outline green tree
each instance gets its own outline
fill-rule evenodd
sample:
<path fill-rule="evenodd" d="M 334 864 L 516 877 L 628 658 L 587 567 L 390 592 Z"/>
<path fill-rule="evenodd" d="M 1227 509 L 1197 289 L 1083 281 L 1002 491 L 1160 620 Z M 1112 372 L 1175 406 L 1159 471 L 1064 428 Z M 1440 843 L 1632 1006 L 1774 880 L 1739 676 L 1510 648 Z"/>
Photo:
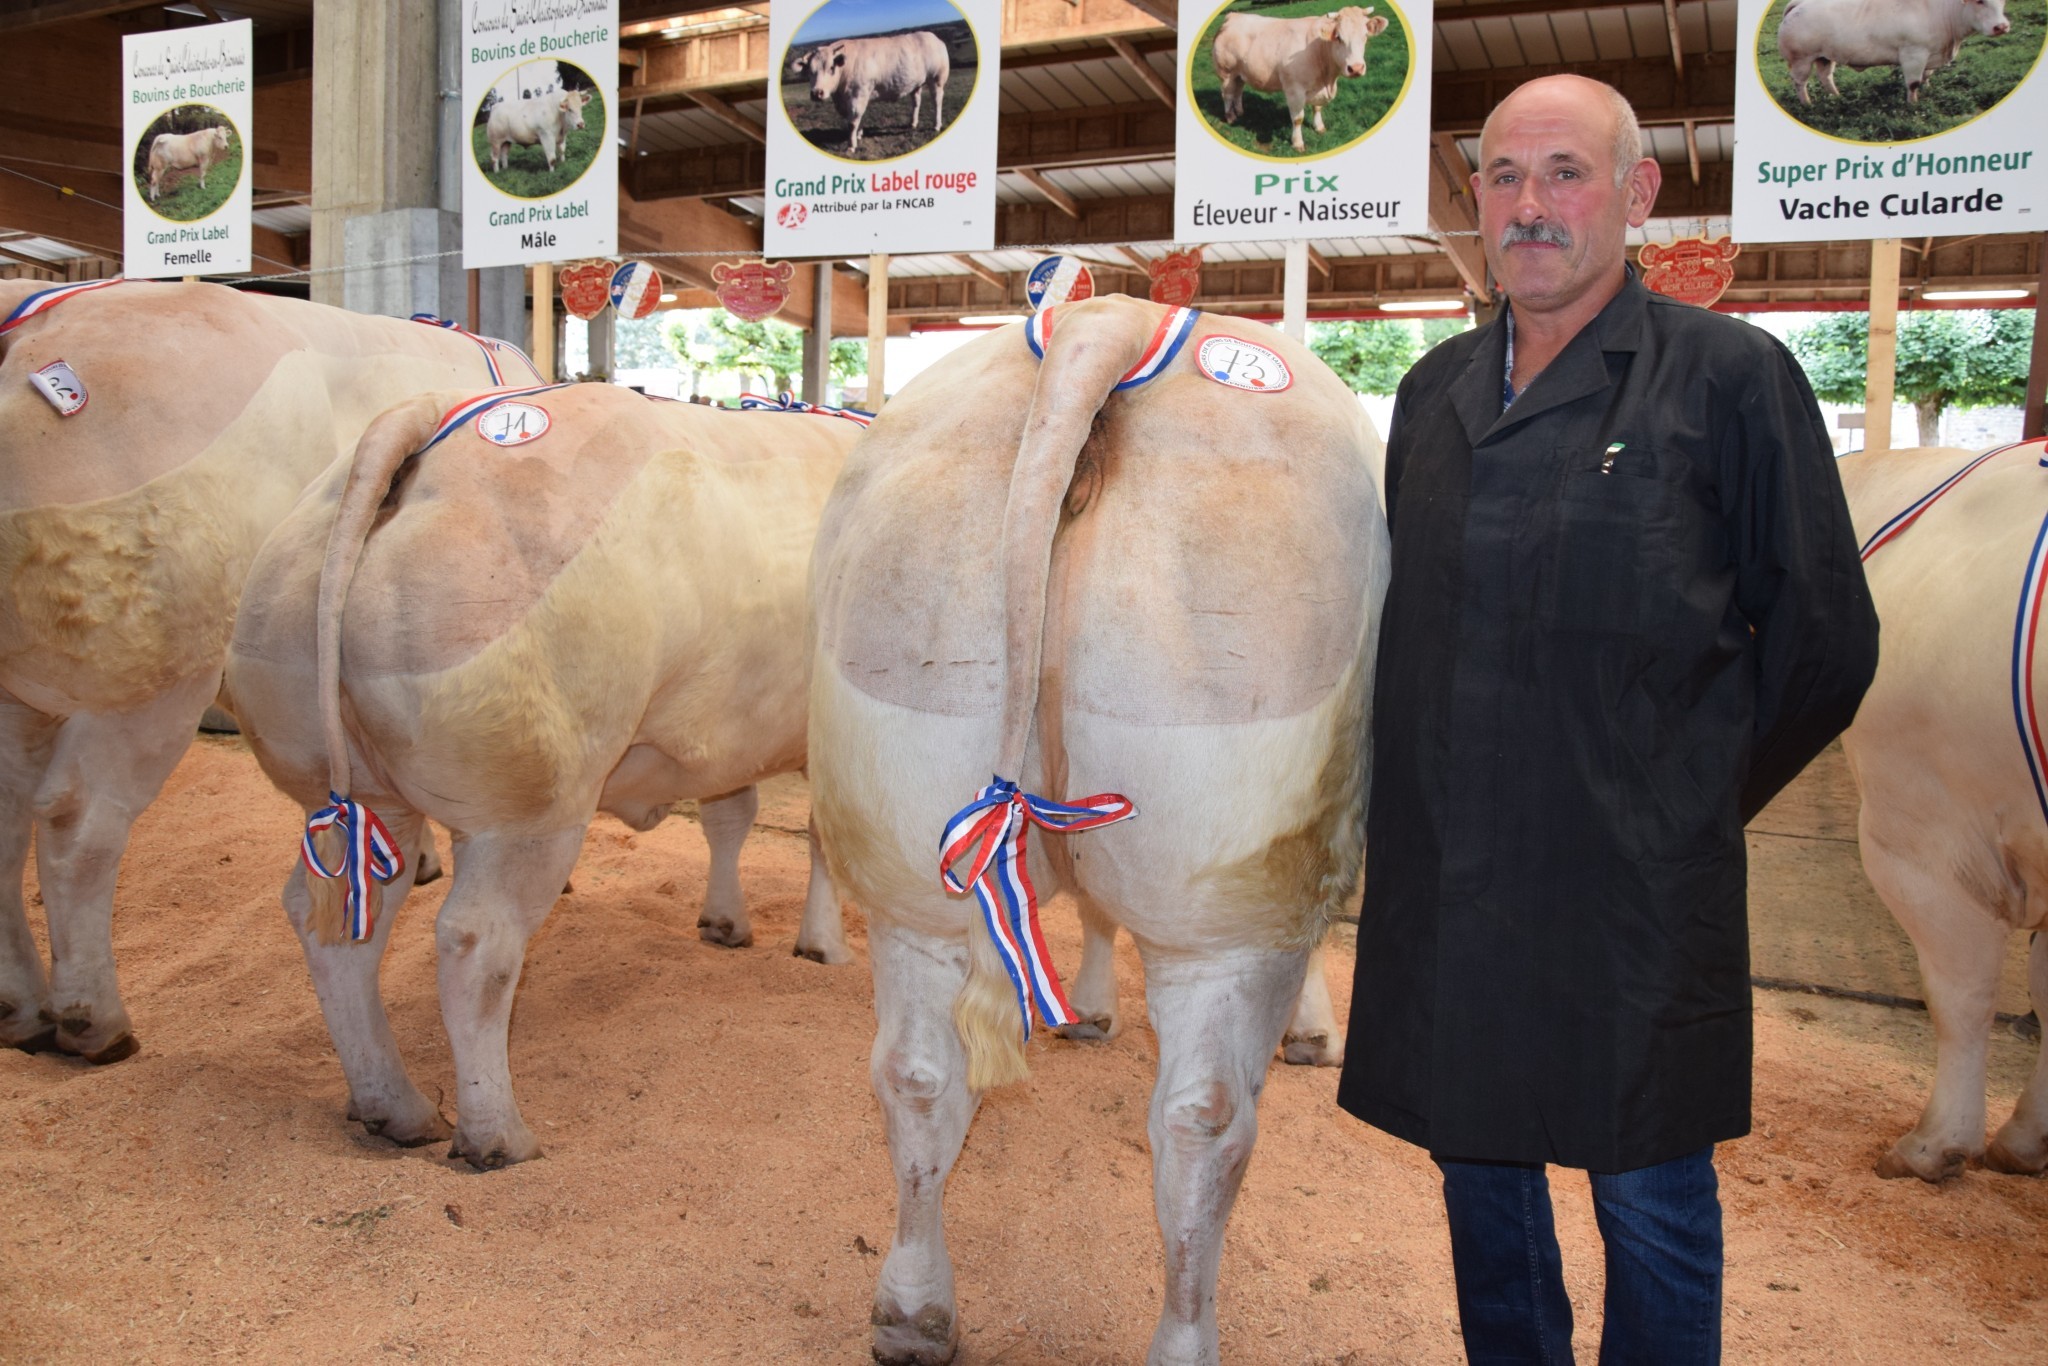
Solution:
<path fill-rule="evenodd" d="M 772 379 L 771 394 L 792 390 L 791 377 L 800 371 L 803 357 L 803 331 L 773 319 L 748 323 L 721 309 L 706 314 L 702 348 L 709 350 L 705 367 L 769 375 Z M 866 342 L 842 338 L 833 342 L 827 358 L 830 375 L 841 382 L 866 372 Z M 688 351 L 672 340 L 671 347 L 693 367 L 704 350 L 695 345 Z"/>
<path fill-rule="evenodd" d="M 1940 414 L 1951 406 L 1963 408 L 2023 402 L 2030 359 L 2032 317 L 2026 310 L 1915 311 L 1900 316 L 1894 384 L 1897 396 L 1915 406 L 1920 445 L 1938 444 Z M 1833 313 L 1792 332 L 1786 341 L 1819 398 L 1832 403 L 1864 402 L 1869 332 L 1868 313 Z"/>
<path fill-rule="evenodd" d="M 1422 352 L 1419 329 L 1409 320 L 1383 319 L 1315 324 L 1309 328 L 1308 345 L 1354 392 L 1390 396 Z"/>

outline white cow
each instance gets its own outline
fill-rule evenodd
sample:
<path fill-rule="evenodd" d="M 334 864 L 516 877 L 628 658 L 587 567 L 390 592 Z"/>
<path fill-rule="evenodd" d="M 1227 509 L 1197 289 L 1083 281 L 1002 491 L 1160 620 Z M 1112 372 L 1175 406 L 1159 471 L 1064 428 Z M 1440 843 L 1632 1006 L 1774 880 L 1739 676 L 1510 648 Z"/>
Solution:
<path fill-rule="evenodd" d="M 1372 13 L 1373 7 L 1348 6 L 1329 14 L 1294 18 L 1274 18 L 1241 13 L 1229 15 L 1213 44 L 1212 59 L 1221 84 L 1226 122 L 1235 124 L 1242 115 L 1244 87 L 1283 94 L 1291 114 L 1293 150 L 1305 151 L 1302 126 L 1305 109 L 1314 109 L 1314 131 L 1324 133 L 1323 107 L 1335 98 L 1339 77 L 1361 77 L 1367 72 L 1366 45 L 1370 38 L 1386 30 L 1389 21 Z"/>
<path fill-rule="evenodd" d="M 1029 843 L 1029 875 L 1043 894 L 1065 885 L 1103 946 L 1120 925 L 1138 942 L 1160 1055 L 1149 1121 L 1167 1282 L 1153 1361 L 1215 1360 L 1215 1287 L 1223 1230 L 1254 1142 L 1257 1098 L 1328 920 L 1354 893 L 1361 864 L 1369 689 L 1389 544 L 1371 465 L 1379 443 L 1347 387 L 1307 350 L 1260 325 L 1218 318 L 1197 328 L 1258 341 L 1293 370 L 1292 387 L 1246 393 L 1197 374 L 1192 343 L 1153 380 L 1112 396 L 1166 313 L 1160 306 L 1114 296 L 1060 308 L 1042 368 L 1014 326 L 960 349 L 894 396 L 851 459 L 823 519 L 813 560 L 812 773 L 814 811 L 836 882 L 868 911 L 878 1030 L 870 1062 L 898 1184 L 898 1227 L 873 1300 L 874 1352 L 883 1362 L 946 1362 L 959 1339 L 940 1197 L 983 1090 L 1025 1075 L 1018 1001 L 974 900 L 942 891 L 934 858 L 942 827 L 996 773 L 1055 800 L 1115 791 L 1135 802 L 1135 820 Z M 1085 1021 L 1114 1015 L 1113 981 L 1083 972 L 1074 984 L 1074 1012 Z"/>
<path fill-rule="evenodd" d="M 506 1031 L 527 942 L 557 899 L 597 811 L 649 830 L 678 801 L 696 797 L 713 860 L 702 937 L 735 947 L 752 941 L 736 865 L 757 806 L 755 782 L 806 762 L 806 562 L 821 508 L 858 427 L 840 418 L 731 412 L 643 398 L 613 385 L 581 385 L 541 393 L 491 415 L 453 393 L 415 399 L 388 411 L 280 527 L 253 566 L 228 665 L 228 696 L 265 773 L 311 813 L 337 792 L 364 804 L 410 849 L 428 816 L 458 832 L 453 885 L 436 925 L 440 995 L 458 1080 L 454 1155 L 485 1169 L 536 1156 L 540 1150 L 513 1097 Z M 313 880 L 297 862 L 283 892 L 350 1088 L 350 1116 L 401 1144 L 434 1142 L 450 1130 L 405 1072 L 378 995 L 378 964 L 411 879 L 405 871 L 376 900 L 369 942 L 339 942 L 340 882 Z M 826 962 L 851 957 L 813 836 L 813 878 L 796 952 Z M 539 434 L 500 449 L 478 428 Z M 460 408 L 450 436 L 429 444 L 441 414 Z M 324 860 L 339 866 L 340 840 L 321 839 Z"/>
<path fill-rule="evenodd" d="M 798 56 L 790 66 L 791 79 L 810 79 L 813 101 L 832 100 L 837 111 L 851 126 L 848 155 L 858 155 L 864 116 L 871 100 L 897 101 L 909 95 L 914 103 L 909 127 L 915 131 L 924 98 L 929 93 L 934 107 L 933 134 L 943 128 L 943 99 L 951 64 L 946 44 L 931 32 L 921 30 L 879 37 L 843 39 L 825 43 Z"/>
<path fill-rule="evenodd" d="M 1965 37 L 1975 34 L 1999 36 L 2009 32 L 2004 0 L 1796 0 L 1784 13 L 1778 32 L 1778 46 L 1803 104 L 1810 104 L 1810 74 L 1817 65 L 1829 94 L 1840 95 L 1833 76 L 1836 65 L 1858 70 L 1890 65 L 1898 65 L 1910 102 L 1917 102 L 1926 73 L 1953 63 Z"/>
<path fill-rule="evenodd" d="M 1932 503 L 1917 521 L 1866 554 L 1865 572 L 1884 629 L 1878 669 L 1844 744 L 1861 792 L 1860 848 L 1868 878 L 1915 943 L 1937 1040 L 1936 1084 L 1919 1121 L 1879 1161 L 1878 1174 L 1940 1180 L 1978 1156 L 1995 1170 L 2031 1174 L 2048 1169 L 2048 1053 L 2044 1053 L 2010 1117 L 1985 1148 L 1986 1058 L 2000 968 L 2012 933 L 2048 928 L 2048 772 L 2030 771 L 2029 753 L 2048 724 L 2048 644 L 2032 634 L 2040 615 L 2022 590 L 2048 513 L 2048 476 L 2042 443 L 2030 442 L 1987 459 Z M 1857 532 L 1868 544 L 1886 524 L 1977 458 L 1974 452 L 1935 449 L 1856 454 L 1839 462 Z M 2029 985 L 2036 1010 L 2048 1008 L 2048 935 L 2033 940 Z"/>
<path fill-rule="evenodd" d="M 501 102 L 493 106 L 487 120 L 486 134 L 491 154 L 493 171 L 504 171 L 509 164 L 511 145 L 540 146 L 548 171 L 565 155 L 568 134 L 585 128 L 583 111 L 592 98 L 588 90 L 551 93 L 528 99 Z"/>
<path fill-rule="evenodd" d="M 152 140 L 147 159 L 148 193 L 152 203 L 159 199 L 163 186 L 175 173 L 197 171 L 202 189 L 212 165 L 227 158 L 231 147 L 231 136 L 227 126 L 218 125 L 187 134 L 163 133 Z"/>
<path fill-rule="evenodd" d="M 309 483 L 389 404 L 428 387 L 487 381 L 482 343 L 440 328 L 207 285 L 135 282 L 77 293 L 0 334 L 0 1045 L 51 1046 L 107 1063 L 136 1051 L 130 1016 L 118 993 L 111 935 L 114 886 L 131 827 L 185 751 L 219 686 L 238 596 L 256 549 Z M 20 886 L 32 829 L 52 951 L 47 974 L 29 931 Z M 61 359 L 75 372 L 90 401 L 65 418 L 32 386 L 29 376 Z M 0 319 L 25 306 L 36 285 L 0 281 Z"/>

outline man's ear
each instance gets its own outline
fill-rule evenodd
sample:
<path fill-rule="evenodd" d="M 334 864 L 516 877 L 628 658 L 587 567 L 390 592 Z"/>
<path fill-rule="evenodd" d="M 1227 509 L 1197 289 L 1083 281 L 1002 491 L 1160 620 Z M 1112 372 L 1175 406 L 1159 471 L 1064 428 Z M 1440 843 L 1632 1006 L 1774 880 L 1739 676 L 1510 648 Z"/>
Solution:
<path fill-rule="evenodd" d="M 1660 164 L 1652 158 L 1645 157 L 1637 162 L 1628 173 L 1627 184 L 1629 195 L 1627 222 L 1632 227 L 1641 227 L 1649 216 L 1661 187 L 1662 176 Z"/>

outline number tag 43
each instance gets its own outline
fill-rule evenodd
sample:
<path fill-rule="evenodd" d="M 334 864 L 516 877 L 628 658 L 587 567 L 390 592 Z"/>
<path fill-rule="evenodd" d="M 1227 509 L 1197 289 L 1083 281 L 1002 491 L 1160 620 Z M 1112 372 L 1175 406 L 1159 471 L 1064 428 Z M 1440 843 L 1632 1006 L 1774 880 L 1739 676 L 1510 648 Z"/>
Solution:
<path fill-rule="evenodd" d="M 1223 335 L 1212 335 L 1202 338 L 1198 345 L 1197 364 L 1202 375 L 1229 387 L 1257 393 L 1277 393 L 1290 388 L 1293 376 L 1283 359 L 1272 350 L 1259 344 Z"/>

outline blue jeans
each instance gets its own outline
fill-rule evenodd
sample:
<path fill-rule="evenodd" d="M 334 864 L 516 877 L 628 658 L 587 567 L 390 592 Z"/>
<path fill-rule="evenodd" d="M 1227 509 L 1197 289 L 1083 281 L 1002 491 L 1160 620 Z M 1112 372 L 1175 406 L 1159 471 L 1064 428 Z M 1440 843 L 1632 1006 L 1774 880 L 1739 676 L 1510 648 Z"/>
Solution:
<path fill-rule="evenodd" d="M 1590 1176 L 1597 1221 L 1605 1244 L 1606 1284 L 1600 1366 L 1709 1366 L 1720 1361 L 1723 1244 L 1712 1147 L 1670 1161 L 1626 1173 Z M 1546 1172 L 1542 1165 L 1439 1160 L 1452 1246 L 1462 1334 L 1471 1366 L 1545 1366 L 1572 1362 L 1572 1313 L 1564 1286 Z"/>

